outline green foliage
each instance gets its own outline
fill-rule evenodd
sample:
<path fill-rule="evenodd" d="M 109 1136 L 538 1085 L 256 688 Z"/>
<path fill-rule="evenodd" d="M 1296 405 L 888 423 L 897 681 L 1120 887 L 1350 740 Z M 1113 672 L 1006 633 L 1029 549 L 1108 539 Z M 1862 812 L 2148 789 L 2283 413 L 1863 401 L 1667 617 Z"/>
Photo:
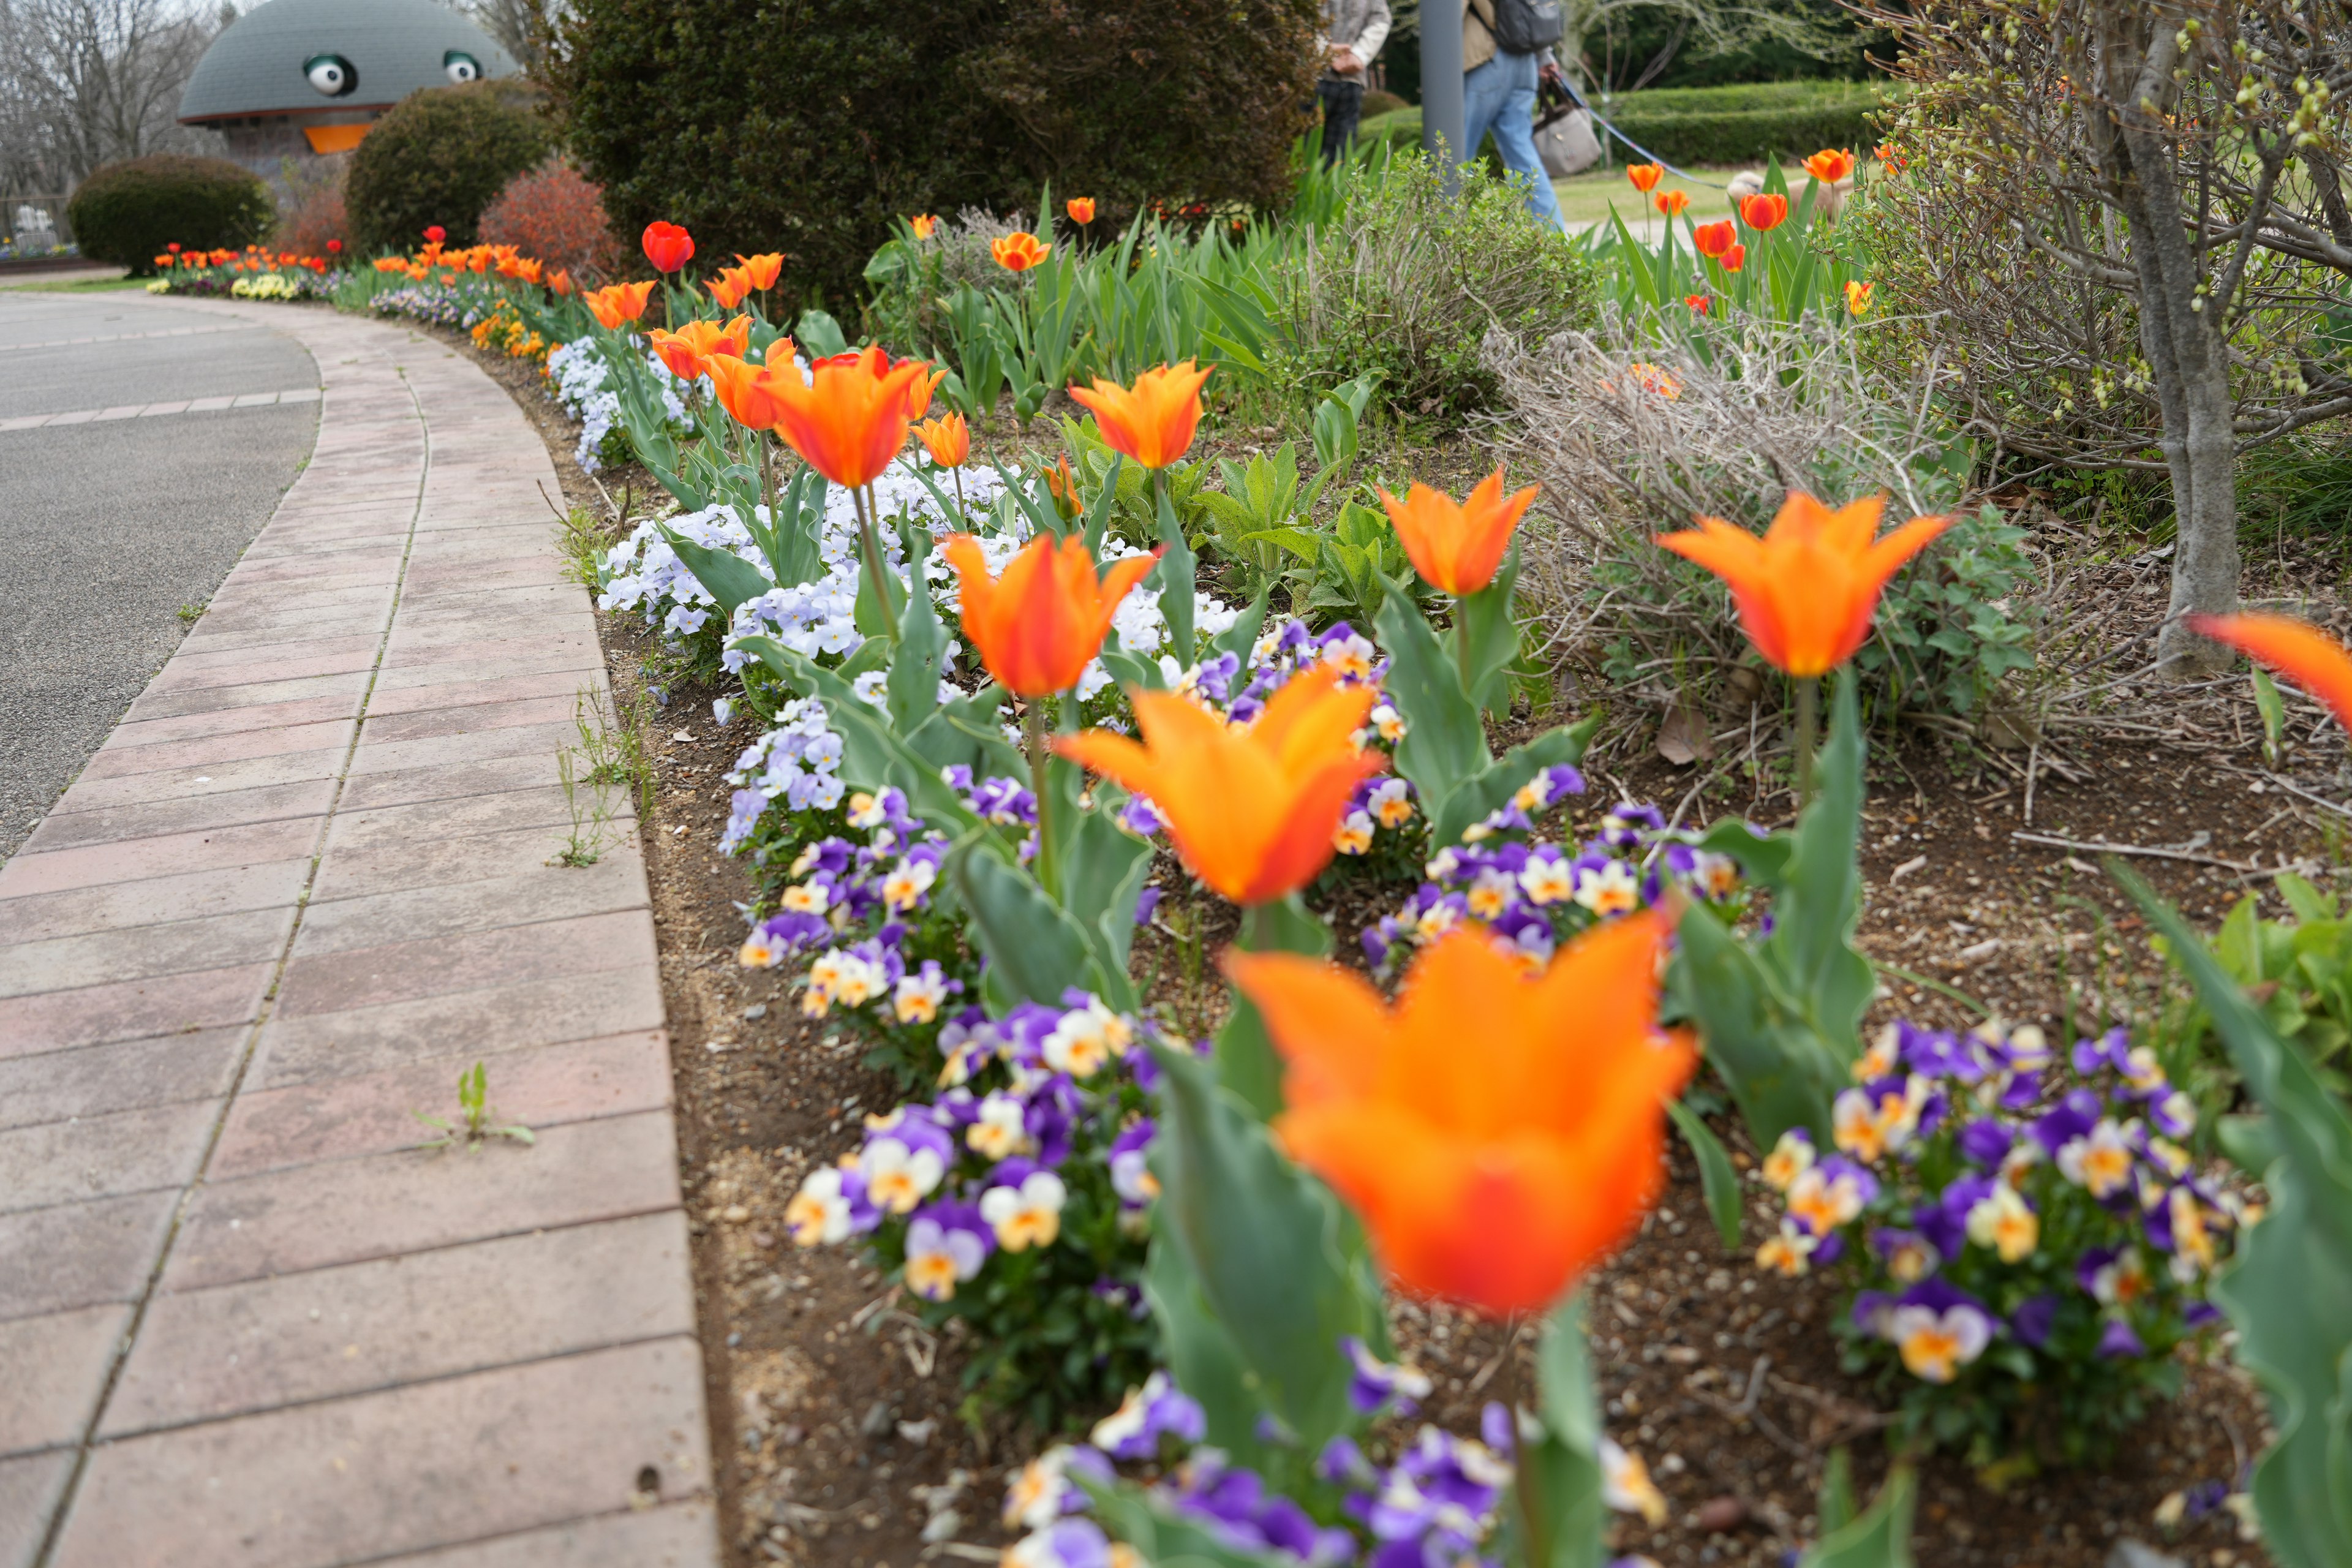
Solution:
<path fill-rule="evenodd" d="M 1603 1531 L 1607 1518 L 1600 1452 L 1601 1434 L 1598 1396 L 1592 1382 L 1581 1295 L 1565 1300 L 1545 1320 L 1538 1346 L 1537 1413 L 1541 1429 L 1518 1473 L 1505 1514 L 1517 1549 L 1511 1560 L 1526 1568 L 1597 1568 L 1605 1559 Z"/>
<path fill-rule="evenodd" d="M 2324 1083 L 2340 1096 L 2352 1088 L 2346 1047 L 2352 1039 L 2352 917 L 2339 912 L 2336 900 L 2299 877 L 2283 873 L 2275 885 L 2290 907 L 2290 919 L 2262 919 L 2256 896 L 2249 894 L 2231 909 L 2216 935 L 2211 955 L 2277 1037 L 2294 1047 Z M 2207 1008 L 2190 1002 L 2166 1018 L 2158 1048 L 2168 1074 L 2189 1089 L 2203 1114 L 2200 1125 L 2237 1104 L 2242 1086 Z M 2158 939 L 2159 951 L 2170 947 L 2168 940 Z"/>
<path fill-rule="evenodd" d="M 1913 1568 L 1910 1538 L 1916 1497 L 1916 1475 L 1907 1466 L 1898 1465 L 1889 1475 L 1882 1489 L 1866 1511 L 1859 1509 L 1853 1491 L 1850 1459 L 1845 1449 L 1834 1450 L 1825 1469 L 1818 1512 L 1822 1537 L 1800 1560 L 1800 1568 Z"/>
<path fill-rule="evenodd" d="M 1550 333 L 1589 325 L 1596 317 L 1599 292 L 1593 262 L 1557 234 L 1528 220 L 1522 192 L 1505 183 L 1465 179 L 1458 195 L 1448 195 L 1440 172 L 1416 153 L 1372 167 L 1355 183 L 1345 206 L 1326 227 L 1307 233 L 1276 272 L 1272 315 L 1285 340 L 1268 371 L 1280 384 L 1318 388 L 1376 374 L 1380 401 L 1406 415 L 1457 420 L 1495 406 L 1497 386 L 1479 347 L 1491 329 L 1533 342 Z"/>
<path fill-rule="evenodd" d="M 2165 938 L 2172 958 L 2189 977 L 2263 1118 L 2230 1124 L 2223 1134 L 2234 1159 L 2262 1178 L 2272 1200 L 2266 1216 L 2242 1237 L 2233 1264 L 2218 1279 L 2212 1294 L 2241 1334 L 2239 1353 L 2269 1394 L 2276 1438 L 2257 1462 L 2251 1489 L 2269 1551 L 2286 1568 L 2331 1568 L 2352 1560 L 2352 1120 L 2300 1053 L 2281 1037 L 2179 915 L 2127 868 L 2112 860 L 2107 868 Z"/>
<path fill-rule="evenodd" d="M 1858 851 L 1864 789 L 1864 755 L 1853 679 L 1840 678 L 1830 733 L 1816 767 L 1817 795 L 1792 834 L 1760 838 L 1742 822 L 1719 823 L 1702 841 L 1703 847 L 1737 858 L 1748 878 L 1771 889 L 1774 921 L 1770 935 L 1749 939 L 1728 930 L 1706 907 L 1695 904 L 1681 920 L 1681 945 L 1667 973 L 1668 1012 L 1696 1023 L 1707 1055 L 1727 1083 L 1759 1147 L 1769 1147 L 1790 1127 L 1807 1128 L 1822 1148 L 1831 1148 L 1831 1101 L 1861 1048 L 1858 1027 L 1875 984 L 1870 963 L 1852 946 L 1862 901 Z"/>
<path fill-rule="evenodd" d="M 473 1149 L 492 1139 L 503 1138 L 527 1145 L 536 1144 L 535 1133 L 522 1124 L 501 1124 L 487 1099 L 487 1071 L 485 1062 L 478 1060 L 470 1068 L 461 1072 L 457 1082 L 460 1114 L 456 1121 L 412 1110 L 415 1119 L 440 1131 L 442 1136 L 421 1146 L 427 1148 L 464 1147 Z"/>
<path fill-rule="evenodd" d="M 1988 503 L 1973 514 L 1960 513 L 1922 563 L 1896 577 L 1882 595 L 1872 637 L 1856 655 L 1855 666 L 1895 703 L 1965 716 L 1980 713 L 1990 694 L 2008 673 L 2033 667 L 2032 622 L 2012 601 L 2035 583 L 2032 563 L 2020 547 L 2028 532 L 2003 521 L 1999 510 Z"/>
<path fill-rule="evenodd" d="M 268 235 L 275 220 L 275 206 L 265 183 L 245 167 L 221 159 L 160 153 L 101 166 L 77 187 L 68 206 L 68 222 L 83 256 L 127 267 L 137 277 L 154 271 L 153 258 L 173 242 L 187 249 L 240 249 Z"/>
<path fill-rule="evenodd" d="M 344 195 L 354 238 L 363 249 L 406 251 L 418 244 L 426 226 L 440 226 L 452 247 L 475 244 L 481 216 L 511 180 L 539 166 L 551 150 L 551 134 L 530 93 L 510 80 L 483 81 L 414 92 L 378 121 L 352 155 Z"/>
<path fill-rule="evenodd" d="M 1877 139 L 1876 122 L 1892 100 L 1874 83 L 1815 80 L 1691 89 L 1655 89 L 1618 95 L 1600 107 L 1625 136 L 1669 162 L 1678 163 L 1731 163 L 1759 161 L 1775 154 L 1794 160 L 1828 147 L 1865 152 Z"/>
<path fill-rule="evenodd" d="M 1670 341 L 1685 343 L 1698 358 L 1715 363 L 1724 340 L 1737 337 L 1727 323 L 1733 317 L 1751 316 L 1793 323 L 1810 312 L 1841 325 L 1850 320 L 1844 284 L 1868 276 L 1864 264 L 1815 208 L 1822 187 L 1809 179 L 1794 190 L 1777 158 L 1767 163 L 1761 189 L 1790 198 L 1788 218 L 1769 231 L 1738 230 L 1746 251 L 1740 270 L 1730 272 L 1689 247 L 1696 226 L 1688 215 L 1666 225 L 1663 239 L 1654 246 L 1636 238 L 1621 213 L 1579 237 L 1578 244 L 1589 247 L 1621 310 Z M 1709 297 L 1707 311 L 1696 312 L 1686 301 L 1695 294 Z"/>
<path fill-rule="evenodd" d="M 1306 0 L 1120 0 L 1073 8 L 1050 0 L 1018 0 L 980 10 L 948 0 L 814 0 L 783 18 L 753 0 L 588 0 L 571 10 L 554 74 L 572 145 L 625 235 L 658 217 L 686 224 L 705 258 L 781 249 L 787 255 L 784 293 L 852 300 L 866 261 L 905 214 L 1016 209 L 1045 181 L 1097 199 L 1103 231 L 1144 210 L 1276 205 L 1292 183 L 1290 149 L 1312 97 L 1314 6 Z"/>

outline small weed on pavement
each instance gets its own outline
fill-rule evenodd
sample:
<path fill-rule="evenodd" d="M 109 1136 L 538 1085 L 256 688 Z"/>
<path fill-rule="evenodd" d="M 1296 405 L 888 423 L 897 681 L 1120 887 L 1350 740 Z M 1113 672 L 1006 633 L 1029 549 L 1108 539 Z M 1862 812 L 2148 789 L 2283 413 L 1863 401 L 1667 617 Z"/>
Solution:
<path fill-rule="evenodd" d="M 457 1122 L 418 1111 L 411 1111 L 419 1121 L 440 1131 L 443 1136 L 419 1146 L 429 1150 L 463 1146 L 472 1150 L 492 1139 L 505 1138 L 530 1146 L 536 1142 L 534 1132 L 520 1123 L 499 1124 L 495 1110 L 488 1103 L 486 1064 L 478 1059 L 471 1068 L 460 1074 L 457 1084 L 460 1115 Z"/>

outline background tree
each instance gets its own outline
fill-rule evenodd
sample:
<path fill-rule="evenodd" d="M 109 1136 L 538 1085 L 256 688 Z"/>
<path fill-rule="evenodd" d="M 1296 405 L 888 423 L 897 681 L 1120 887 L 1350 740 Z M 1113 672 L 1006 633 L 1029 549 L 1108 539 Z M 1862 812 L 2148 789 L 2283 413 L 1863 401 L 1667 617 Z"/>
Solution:
<path fill-rule="evenodd" d="M 176 123 L 180 96 L 198 58 L 235 13 L 234 7 L 163 0 L 0 0 L 0 186 L 23 194 L 63 194 L 102 164 L 160 152 L 215 153 L 216 135 Z"/>
<path fill-rule="evenodd" d="M 2228 655 L 2188 632 L 2184 614 L 2233 609 L 2240 578 L 2234 462 L 2247 447 L 2352 411 L 2352 219 L 2342 191 L 2345 118 L 2336 102 L 2352 70 L 2352 19 L 2342 6 L 2263 0 L 1965 0 L 1874 16 L 1904 43 L 1903 76 L 1916 89 L 1893 123 L 1894 165 L 1862 215 L 1886 279 L 1882 306 L 1912 317 L 1890 323 L 1882 345 L 1948 356 L 1959 396 L 2011 449 L 2070 465 L 2159 471 L 2168 477 L 2177 527 L 2169 607 L 2157 637 L 2158 659 L 2179 674 L 2221 667 Z"/>

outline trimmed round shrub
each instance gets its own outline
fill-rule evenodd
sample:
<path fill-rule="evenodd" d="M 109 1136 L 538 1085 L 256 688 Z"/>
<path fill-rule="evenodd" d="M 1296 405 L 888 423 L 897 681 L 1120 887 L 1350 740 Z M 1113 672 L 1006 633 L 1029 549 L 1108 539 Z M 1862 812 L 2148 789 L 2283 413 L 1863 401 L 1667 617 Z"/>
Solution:
<path fill-rule="evenodd" d="M 1873 82 L 1809 80 L 1696 89 L 1652 89 L 1617 96 L 1602 110 L 1625 136 L 1675 163 L 1738 163 L 1778 154 L 1785 163 L 1829 147 L 1866 151 L 1876 140 L 1875 121 L 1890 106 L 1890 96 Z"/>
<path fill-rule="evenodd" d="M 613 232 L 603 206 L 603 189 L 565 161 L 555 159 L 510 181 L 482 215 L 478 229 L 483 242 L 514 245 L 526 255 L 571 272 L 577 281 L 614 276 L 629 261 L 629 250 Z"/>
<path fill-rule="evenodd" d="M 344 195 L 354 238 L 365 250 L 405 250 L 418 244 L 426 226 L 440 226 L 452 247 L 477 243 L 481 215 L 513 178 L 539 165 L 550 153 L 552 139 L 530 88 L 507 79 L 416 91 L 377 121 L 353 153 Z"/>
<path fill-rule="evenodd" d="M 78 186 L 68 205 L 68 222 L 83 256 L 126 266 L 137 276 L 153 271 L 153 257 L 175 242 L 188 249 L 242 248 L 269 233 L 277 213 L 265 182 L 243 166 L 222 159 L 163 153 L 103 165 Z"/>
<path fill-rule="evenodd" d="M 1316 0 L 803 0 L 784 26 L 763 0 L 579 0 L 568 9 L 560 57 L 551 67 L 567 143 L 588 176 L 601 183 L 615 230 L 630 237 L 656 217 L 686 225 L 698 241 L 697 276 L 708 257 L 783 251 L 787 298 L 820 292 L 838 310 L 859 296 L 863 267 L 900 215 L 1034 211 L 1040 185 L 1097 200 L 1097 233 L 1126 222 L 1139 207 L 1270 205 L 1288 194 L 1290 141 L 1306 128 L 1313 98 Z"/>

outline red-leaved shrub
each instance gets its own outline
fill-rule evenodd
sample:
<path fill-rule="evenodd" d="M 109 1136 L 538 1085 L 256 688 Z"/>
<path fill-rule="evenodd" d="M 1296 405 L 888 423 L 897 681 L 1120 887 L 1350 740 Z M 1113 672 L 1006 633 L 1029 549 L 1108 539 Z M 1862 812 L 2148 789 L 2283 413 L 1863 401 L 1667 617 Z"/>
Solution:
<path fill-rule="evenodd" d="M 335 166 L 323 176 L 298 184 L 281 203 L 279 221 L 271 239 L 273 248 L 308 256 L 327 257 L 329 241 L 341 240 L 348 246 L 351 236 L 344 198 L 343 177 L 345 158 L 327 160 Z"/>
<path fill-rule="evenodd" d="M 485 243 L 510 244 L 552 268 L 566 268 L 577 280 L 610 277 L 626 264 L 629 254 L 610 228 L 602 201 L 602 187 L 587 180 L 569 163 L 556 158 L 510 181 L 484 212 L 478 229 Z"/>

